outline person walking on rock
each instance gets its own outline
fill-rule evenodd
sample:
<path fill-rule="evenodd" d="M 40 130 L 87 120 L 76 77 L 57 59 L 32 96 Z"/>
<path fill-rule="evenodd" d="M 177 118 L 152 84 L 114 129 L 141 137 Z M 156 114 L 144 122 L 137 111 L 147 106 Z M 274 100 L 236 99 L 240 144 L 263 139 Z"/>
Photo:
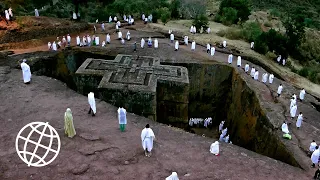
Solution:
<path fill-rule="evenodd" d="M 75 127 L 74 129 L 73 119 L 72 112 L 70 108 L 67 108 L 67 109 L 64 116 L 64 127 L 65 133 L 69 138 L 73 138 L 76 134 Z"/>
<path fill-rule="evenodd" d="M 142 131 L 141 134 L 142 146 L 144 150 L 145 154 L 145 156 L 149 157 L 151 156 L 151 152 L 153 147 L 153 142 L 155 138 L 154 132 L 153 131 L 150 127 L 148 123 Z"/>

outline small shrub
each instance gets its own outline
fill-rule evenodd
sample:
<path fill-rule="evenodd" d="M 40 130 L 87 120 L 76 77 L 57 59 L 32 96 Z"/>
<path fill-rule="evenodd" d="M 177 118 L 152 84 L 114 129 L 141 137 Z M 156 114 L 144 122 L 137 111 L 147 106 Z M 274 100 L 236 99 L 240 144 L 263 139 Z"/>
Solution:
<path fill-rule="evenodd" d="M 208 17 L 204 14 L 199 14 L 201 15 L 197 15 L 195 19 L 193 20 L 192 24 L 196 27 L 197 33 L 199 33 L 201 29 L 202 26 L 204 32 L 205 31 L 206 31 L 208 27 L 209 23 Z"/>
<path fill-rule="evenodd" d="M 168 22 L 171 14 L 170 13 L 169 9 L 165 7 L 160 9 L 161 17 L 160 18 L 164 25 Z"/>
<path fill-rule="evenodd" d="M 309 73 L 309 69 L 305 67 L 302 68 L 302 69 L 298 71 L 298 74 L 304 77 L 308 77 Z"/>
<path fill-rule="evenodd" d="M 271 22 L 268 21 L 264 23 L 264 26 L 267 27 L 272 27 L 272 26 Z"/>
<path fill-rule="evenodd" d="M 236 23 L 238 18 L 237 15 L 237 10 L 233 8 L 229 7 L 225 7 L 224 9 L 223 7 L 222 14 L 222 23 L 226 25 L 230 25 Z"/>
<path fill-rule="evenodd" d="M 316 83 L 318 83 L 318 80 L 317 75 L 318 75 L 317 71 L 311 71 L 309 76 L 308 79 L 313 82 Z"/>
<path fill-rule="evenodd" d="M 277 9 L 272 9 L 270 10 L 269 11 L 270 15 L 273 17 L 280 17 L 280 15 L 281 15 L 279 10 Z"/>
<path fill-rule="evenodd" d="M 249 42 L 254 42 L 262 33 L 262 31 L 259 24 L 256 22 L 248 22 L 243 25 L 243 32 L 245 40 Z"/>
<path fill-rule="evenodd" d="M 264 40 L 260 38 L 257 38 L 256 42 L 255 40 L 254 50 L 257 52 L 261 54 L 266 54 L 268 51 L 268 46 Z"/>
<path fill-rule="evenodd" d="M 226 30 L 225 37 L 229 39 L 236 40 L 243 39 L 243 37 L 244 39 L 243 34 L 241 29 L 233 28 L 229 28 Z"/>
<path fill-rule="evenodd" d="M 219 30 L 216 34 L 221 37 L 224 37 L 226 34 L 226 30 Z"/>
<path fill-rule="evenodd" d="M 266 55 L 266 57 L 272 60 L 273 60 L 278 57 L 277 56 L 277 55 L 272 52 L 268 52 L 264 55 Z M 291 62 L 289 60 L 287 63 L 287 66 L 289 62 L 291 66 Z"/>

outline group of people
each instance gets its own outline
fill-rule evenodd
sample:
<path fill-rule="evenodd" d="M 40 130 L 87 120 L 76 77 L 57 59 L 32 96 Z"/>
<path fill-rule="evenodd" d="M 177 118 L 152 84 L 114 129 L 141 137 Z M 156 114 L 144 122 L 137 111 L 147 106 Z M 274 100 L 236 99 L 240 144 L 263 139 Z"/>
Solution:
<path fill-rule="evenodd" d="M 209 117 L 204 119 L 202 118 L 190 118 L 189 121 L 189 126 L 194 127 L 194 126 L 199 127 L 203 126 L 203 127 L 207 128 L 207 127 L 212 125 L 212 119 L 213 118 Z"/>
<path fill-rule="evenodd" d="M 54 43 L 48 42 L 48 49 L 51 50 L 56 51 L 61 48 L 63 47 L 65 48 L 66 46 L 70 46 L 71 44 L 71 37 L 68 33 L 67 37 L 67 39 L 64 35 L 61 41 L 58 36 L 56 40 L 57 41 L 52 42 Z"/>
<path fill-rule="evenodd" d="M 284 67 L 286 63 L 286 59 L 284 57 L 283 59 L 281 55 L 280 54 L 277 58 L 277 63 L 281 65 L 281 63 Z M 282 60 L 282 61 L 281 62 L 281 60 Z"/>
<path fill-rule="evenodd" d="M 13 14 L 11 6 L 10 8 L 9 8 L 5 10 L 4 9 L 4 13 L 3 11 L 0 16 L 6 21 L 6 22 L 8 26 L 9 22 L 13 20 Z"/>
<path fill-rule="evenodd" d="M 221 133 L 219 138 L 219 142 L 220 141 L 232 144 L 231 140 L 229 143 L 229 135 L 227 135 L 227 131 L 228 131 L 227 127 L 224 129 L 223 129 L 225 121 L 221 121 L 221 123 L 219 125 L 219 133 Z"/>
<path fill-rule="evenodd" d="M 151 13 L 147 18 L 144 13 L 143 15 L 142 13 L 141 20 L 142 18 L 142 22 L 143 20 L 146 25 L 148 22 L 152 22 L 153 17 Z"/>

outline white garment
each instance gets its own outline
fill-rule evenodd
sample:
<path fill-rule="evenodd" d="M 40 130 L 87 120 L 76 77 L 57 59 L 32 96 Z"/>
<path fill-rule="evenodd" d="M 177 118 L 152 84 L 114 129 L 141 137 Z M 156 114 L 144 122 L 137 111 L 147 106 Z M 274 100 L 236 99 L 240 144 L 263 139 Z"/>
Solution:
<path fill-rule="evenodd" d="M 55 42 L 53 42 L 52 46 L 52 50 L 57 51 L 57 46 Z"/>
<path fill-rule="evenodd" d="M 273 73 L 272 75 L 271 73 L 269 76 L 269 83 L 272 84 L 274 77 Z"/>
<path fill-rule="evenodd" d="M 50 51 L 51 47 L 51 42 L 48 42 L 48 48 Z"/>
<path fill-rule="evenodd" d="M 116 30 L 120 29 L 119 28 L 118 24 L 116 24 Z"/>
<path fill-rule="evenodd" d="M 196 32 L 196 27 L 194 25 L 193 30 L 194 35 Z"/>
<path fill-rule="evenodd" d="M 145 14 L 142 15 L 142 19 L 144 22 L 145 16 Z"/>
<path fill-rule="evenodd" d="M 297 98 L 295 94 L 292 95 L 294 96 L 292 96 L 295 101 L 297 100 Z"/>
<path fill-rule="evenodd" d="M 110 35 L 108 33 L 106 37 L 106 42 L 109 43 L 110 43 Z"/>
<path fill-rule="evenodd" d="M 222 121 L 219 126 L 219 131 L 220 133 L 223 129 L 224 121 Z"/>
<path fill-rule="evenodd" d="M 296 125 L 297 127 L 301 127 L 301 126 L 303 119 L 303 114 L 299 114 L 297 120 Z"/>
<path fill-rule="evenodd" d="M 170 34 L 170 40 L 173 41 L 174 41 L 174 34 Z"/>
<path fill-rule="evenodd" d="M 119 106 L 117 113 L 118 111 L 118 116 L 119 124 L 127 124 L 127 120 L 126 115 L 127 113 L 125 109 L 124 108 L 120 108 Z"/>
<path fill-rule="evenodd" d="M 124 39 L 121 39 L 120 43 L 121 41 L 121 44 L 124 44 L 125 43 Z"/>
<path fill-rule="evenodd" d="M 279 85 L 277 92 L 277 94 L 281 94 L 283 88 L 282 85 Z"/>
<path fill-rule="evenodd" d="M 157 48 L 158 48 L 158 40 L 156 38 L 154 41 L 154 47 Z"/>
<path fill-rule="evenodd" d="M 207 28 L 207 33 L 209 34 L 211 31 L 210 27 Z"/>
<path fill-rule="evenodd" d="M 268 73 L 265 73 L 262 77 L 262 82 L 265 83 L 267 82 L 268 77 Z"/>
<path fill-rule="evenodd" d="M 220 142 L 216 141 L 215 142 L 211 144 L 210 149 L 210 153 L 217 155 L 219 155 L 219 143 Z"/>
<path fill-rule="evenodd" d="M 250 46 L 252 50 L 254 47 L 254 42 L 251 42 L 251 46 Z"/>
<path fill-rule="evenodd" d="M 8 9 L 9 15 L 13 17 L 12 9 L 10 8 Z"/>
<path fill-rule="evenodd" d="M 94 95 L 93 91 L 92 93 L 91 91 L 88 95 L 88 102 L 94 114 L 96 114 L 96 105 Z"/>
<path fill-rule="evenodd" d="M 255 72 L 255 68 L 253 68 L 255 67 L 251 68 L 251 74 L 250 72 L 251 77 L 254 77 Z"/>
<path fill-rule="evenodd" d="M 229 136 L 230 135 L 226 136 L 224 140 L 225 140 L 226 143 L 230 142 L 229 141 Z"/>
<path fill-rule="evenodd" d="M 310 145 L 309 150 L 312 152 L 314 152 L 317 145 L 316 142 L 312 142 Z"/>
<path fill-rule="evenodd" d="M 207 50 L 210 50 L 211 49 L 210 44 L 207 44 Z"/>
<path fill-rule="evenodd" d="M 177 40 L 175 43 L 175 50 L 178 50 L 179 48 L 179 42 Z"/>
<path fill-rule="evenodd" d="M 98 47 L 99 43 L 99 37 L 97 37 L 99 36 L 95 37 L 95 43 Z"/>
<path fill-rule="evenodd" d="M 191 26 L 190 29 L 190 33 L 193 33 L 193 26 Z"/>
<path fill-rule="evenodd" d="M 305 93 L 306 93 L 304 89 L 302 91 L 301 89 L 299 96 L 300 100 L 304 100 Z"/>
<path fill-rule="evenodd" d="M 258 80 L 259 78 L 259 72 L 257 70 L 254 74 L 254 80 Z"/>
<path fill-rule="evenodd" d="M 73 19 L 76 20 L 77 18 L 77 16 L 75 12 L 73 12 Z"/>
<path fill-rule="evenodd" d="M 290 99 L 290 111 L 295 104 L 296 104 L 296 100 L 292 99 Z"/>
<path fill-rule="evenodd" d="M 185 36 L 184 38 L 184 42 L 187 46 L 188 44 L 188 36 Z"/>
<path fill-rule="evenodd" d="M 211 47 L 211 51 L 210 52 L 211 56 L 214 56 L 215 52 L 215 48 L 213 47 Z"/>
<path fill-rule="evenodd" d="M 284 58 L 282 63 L 283 65 L 284 66 L 285 66 L 286 60 Z"/>
<path fill-rule="evenodd" d="M 118 39 L 121 39 L 122 37 L 122 32 L 119 31 L 118 34 Z"/>
<path fill-rule="evenodd" d="M 86 43 L 86 37 L 84 35 L 83 40 L 83 44 L 85 47 Z"/>
<path fill-rule="evenodd" d="M 178 176 L 176 172 L 171 172 L 173 173 L 164 180 L 179 180 Z"/>
<path fill-rule="evenodd" d="M 109 16 L 109 23 L 112 22 L 112 18 L 113 17 Z"/>
<path fill-rule="evenodd" d="M 245 72 L 248 72 L 249 70 L 249 64 L 246 64 L 245 67 Z"/>
<path fill-rule="evenodd" d="M 277 58 L 277 62 L 280 63 L 281 57 L 281 56 L 280 54 Z"/>
<path fill-rule="evenodd" d="M 91 37 L 89 36 L 88 35 L 87 40 L 88 44 L 91 44 Z"/>
<path fill-rule="evenodd" d="M 117 21 L 117 17 L 115 15 L 114 19 L 115 23 Z"/>
<path fill-rule="evenodd" d="M 102 42 L 102 47 L 105 47 L 105 41 Z"/>
<path fill-rule="evenodd" d="M 237 62 L 237 66 L 241 66 L 241 56 L 238 56 Z"/>
<path fill-rule="evenodd" d="M 35 9 L 35 16 L 38 17 L 39 17 L 39 13 L 37 9 Z"/>
<path fill-rule="evenodd" d="M 283 123 L 282 126 L 282 132 L 283 132 L 287 134 L 289 133 L 288 127 L 286 123 Z"/>
<path fill-rule="evenodd" d="M 8 10 L 5 10 L 5 16 L 7 20 L 10 20 L 10 18 Z"/>
<path fill-rule="evenodd" d="M 320 149 L 317 149 L 312 153 L 311 158 L 312 163 L 317 164 L 318 164 L 319 160 L 320 153 Z"/>
<path fill-rule="evenodd" d="M 223 47 L 226 48 L 227 42 L 225 41 L 223 41 Z"/>
<path fill-rule="evenodd" d="M 22 72 L 24 83 L 30 82 L 31 80 L 31 73 L 30 66 L 24 62 L 22 62 L 21 65 Z"/>
<path fill-rule="evenodd" d="M 80 44 L 80 37 L 78 36 L 77 35 L 76 40 L 77 46 L 81 45 Z"/>
<path fill-rule="evenodd" d="M 233 60 L 233 55 L 231 53 L 228 57 L 228 63 L 231 64 Z"/>
<path fill-rule="evenodd" d="M 67 37 L 67 42 L 70 43 L 71 42 L 71 38 L 69 34 Z"/>
<path fill-rule="evenodd" d="M 141 42 L 141 48 L 144 48 L 145 41 L 142 37 Z"/>
<path fill-rule="evenodd" d="M 223 138 L 227 133 L 227 128 L 225 128 L 222 132 Z"/>
<path fill-rule="evenodd" d="M 155 137 L 154 133 L 151 128 L 144 128 L 141 133 L 142 146 L 145 151 L 147 149 L 150 153 L 153 147 L 153 141 Z"/>
<path fill-rule="evenodd" d="M 290 114 L 293 119 L 296 115 L 297 107 L 295 104 L 290 110 Z"/>
<path fill-rule="evenodd" d="M 191 46 L 191 50 L 195 50 L 196 46 L 196 45 L 195 41 L 193 41 Z"/>

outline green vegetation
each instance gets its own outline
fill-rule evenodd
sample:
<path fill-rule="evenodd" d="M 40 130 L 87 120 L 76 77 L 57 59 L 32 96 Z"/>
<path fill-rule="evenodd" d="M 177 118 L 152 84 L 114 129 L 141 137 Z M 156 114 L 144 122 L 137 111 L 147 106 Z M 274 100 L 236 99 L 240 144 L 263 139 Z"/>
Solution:
<path fill-rule="evenodd" d="M 229 24 L 233 24 L 242 23 L 249 19 L 250 12 L 249 3 L 247 0 L 222 0 L 222 2 L 220 3 L 218 15 L 215 19 L 217 22 L 221 22 L 227 25 Z"/>
<path fill-rule="evenodd" d="M 197 33 L 199 33 L 202 27 L 204 32 L 205 31 L 206 31 L 208 27 L 209 23 L 207 16 L 203 14 L 198 14 L 200 15 L 197 15 L 195 19 L 194 19 L 192 23 L 196 28 Z"/>

